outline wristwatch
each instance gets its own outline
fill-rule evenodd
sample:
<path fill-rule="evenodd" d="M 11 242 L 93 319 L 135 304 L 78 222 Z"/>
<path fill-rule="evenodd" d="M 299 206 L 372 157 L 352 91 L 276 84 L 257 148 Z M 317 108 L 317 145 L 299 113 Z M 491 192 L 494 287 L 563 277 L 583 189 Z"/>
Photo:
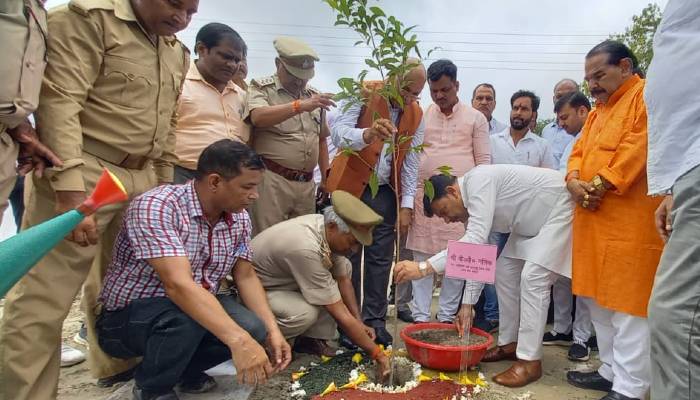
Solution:
<path fill-rule="evenodd" d="M 419 270 L 421 274 L 422 277 L 426 276 L 427 268 L 428 267 L 427 262 L 419 262 L 418 265 Z"/>

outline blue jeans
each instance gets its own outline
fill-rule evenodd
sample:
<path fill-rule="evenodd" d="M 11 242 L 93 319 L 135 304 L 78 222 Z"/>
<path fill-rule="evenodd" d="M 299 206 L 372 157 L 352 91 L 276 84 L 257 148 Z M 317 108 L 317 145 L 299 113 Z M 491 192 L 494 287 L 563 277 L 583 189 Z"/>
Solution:
<path fill-rule="evenodd" d="M 98 318 L 96 323 L 99 344 L 104 352 L 114 357 L 123 358 L 143 357 L 141 364 L 137 367 L 134 378 L 137 387 L 150 393 L 157 394 L 166 393 L 171 390 L 181 381 L 195 378 L 206 370 L 231 358 L 231 352 L 229 348 L 184 312 L 167 297 L 134 300 L 125 308 L 115 311 L 105 311 Z M 216 296 L 227 313 L 257 341 L 262 343 L 267 337 L 266 328 L 261 320 L 232 297 L 220 295 Z"/>
<path fill-rule="evenodd" d="M 499 320 L 498 300 L 495 285 L 491 284 L 484 285 L 483 295 L 484 299 L 483 310 L 483 315 L 486 320 Z M 504 233 L 492 232 L 489 238 L 489 242 L 497 246 L 497 258 L 501 254 L 509 237 L 509 233 Z"/>

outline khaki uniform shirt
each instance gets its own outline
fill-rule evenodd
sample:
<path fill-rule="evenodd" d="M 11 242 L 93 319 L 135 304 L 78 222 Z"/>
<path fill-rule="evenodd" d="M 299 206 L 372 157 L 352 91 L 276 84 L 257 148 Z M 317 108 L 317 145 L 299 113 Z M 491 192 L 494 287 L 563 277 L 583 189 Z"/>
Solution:
<path fill-rule="evenodd" d="M 4 134 L 6 129 L 15 127 L 35 111 L 39 100 L 40 85 L 46 64 L 46 45 L 47 23 L 46 12 L 42 4 L 35 0 L 28 1 L 20 0 L 3 0 L 0 4 L 0 31 L 2 38 L 0 42 L 0 52 L 3 56 L 3 60 L 0 64 L 0 134 Z M 27 6 L 28 14 L 24 13 Z"/>
<path fill-rule="evenodd" d="M 48 20 L 49 37 L 48 44 L 49 63 L 43 81 L 41 102 L 36 114 L 41 140 L 57 154 L 64 164 L 62 168 L 52 168 L 48 173 L 52 187 L 57 191 L 85 191 L 81 169 L 84 162 L 82 156 L 84 142 L 98 143 L 118 153 L 153 160 L 159 181 L 172 182 L 175 142 L 176 104 L 189 63 L 188 50 L 174 37 L 158 37 L 155 43 L 151 41 L 137 20 L 129 0 L 73 0 L 68 4 L 50 10 Z"/>
<path fill-rule="evenodd" d="M 282 222 L 263 231 L 252 240 L 253 264 L 265 290 L 295 291 L 301 293 L 309 304 L 321 306 L 329 305 L 342 300 L 336 278 L 351 275 L 352 267 L 348 258 L 332 254 L 326 240 L 324 219 L 323 215 L 310 214 Z"/>
<path fill-rule="evenodd" d="M 254 150 L 262 156 L 287 168 L 308 172 L 312 172 L 318 163 L 319 149 L 319 138 L 321 134 L 322 115 L 319 108 L 313 111 L 300 113 L 274 126 L 265 128 L 252 127 L 252 142 Z M 248 123 L 251 110 L 261 107 L 287 104 L 297 100 L 282 86 L 277 74 L 263 78 L 253 79 L 249 85 L 246 106 L 243 117 Z M 300 99 L 308 98 L 319 91 L 308 85 L 301 95 Z"/>

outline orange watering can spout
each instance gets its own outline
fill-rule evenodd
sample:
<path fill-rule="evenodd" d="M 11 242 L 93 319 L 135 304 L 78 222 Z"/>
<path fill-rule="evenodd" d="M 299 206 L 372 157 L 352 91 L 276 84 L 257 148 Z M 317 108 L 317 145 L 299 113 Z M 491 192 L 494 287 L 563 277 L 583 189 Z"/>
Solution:
<path fill-rule="evenodd" d="M 123 185 L 115 175 L 105 168 L 93 192 L 89 198 L 81 205 L 76 209 L 85 216 L 94 214 L 98 209 L 104 206 L 121 202 L 128 200 L 128 195 Z"/>

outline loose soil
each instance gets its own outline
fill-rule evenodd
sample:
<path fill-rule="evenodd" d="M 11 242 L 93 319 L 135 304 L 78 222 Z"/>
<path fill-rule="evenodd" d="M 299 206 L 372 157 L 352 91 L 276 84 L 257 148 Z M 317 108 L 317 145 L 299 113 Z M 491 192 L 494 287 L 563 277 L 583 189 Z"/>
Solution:
<path fill-rule="evenodd" d="M 412 360 L 411 362 L 407 357 L 394 356 L 393 373 L 393 382 L 383 382 L 384 386 L 403 387 L 407 382 L 415 380 Z M 378 382 L 376 374 L 377 371 L 375 363 L 366 366 L 364 371 L 369 381 L 375 383 L 382 383 L 382 382 Z"/>
<path fill-rule="evenodd" d="M 487 342 L 487 338 L 476 334 L 471 334 L 466 338 L 457 336 L 457 331 L 452 329 L 423 329 L 425 330 L 416 331 L 409 334 L 409 336 L 418 341 L 431 344 L 448 346 L 479 345 Z"/>

